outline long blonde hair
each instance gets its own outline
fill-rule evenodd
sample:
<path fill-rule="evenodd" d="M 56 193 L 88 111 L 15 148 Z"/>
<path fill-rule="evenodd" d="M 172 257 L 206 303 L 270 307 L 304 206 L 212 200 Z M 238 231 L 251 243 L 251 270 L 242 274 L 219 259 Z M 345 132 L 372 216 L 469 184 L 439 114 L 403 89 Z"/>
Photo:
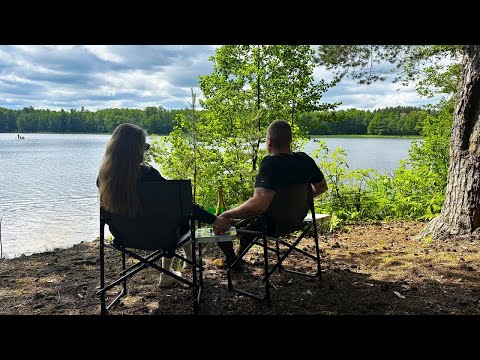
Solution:
<path fill-rule="evenodd" d="M 106 210 L 116 214 L 131 216 L 137 216 L 141 211 L 141 207 L 137 192 L 137 185 L 141 169 L 140 164 L 144 162 L 144 158 L 146 139 L 146 132 L 135 124 L 125 123 L 118 126 L 114 131 L 106 147 L 105 154 L 99 170 L 99 186 L 100 204 Z"/>

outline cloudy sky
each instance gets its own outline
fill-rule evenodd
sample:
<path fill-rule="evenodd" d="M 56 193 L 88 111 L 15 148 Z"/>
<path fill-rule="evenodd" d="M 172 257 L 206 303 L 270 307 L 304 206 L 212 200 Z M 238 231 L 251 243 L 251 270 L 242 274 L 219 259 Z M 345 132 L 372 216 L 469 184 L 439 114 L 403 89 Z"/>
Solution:
<path fill-rule="evenodd" d="M 105 108 L 144 108 L 148 106 L 162 106 L 168 109 L 185 108 L 190 99 L 191 87 L 200 98 L 201 92 L 197 83 L 198 76 L 210 74 L 212 70 L 212 64 L 208 59 L 214 52 L 215 46 L 207 45 L 154 45 L 102 45 L 68 46 L 38 45 L 28 46 L 0 45 L 0 107 L 15 109 L 31 106 L 37 109 L 79 109 L 83 106 L 90 111 Z M 405 87 L 387 82 L 376 83 L 371 85 L 359 85 L 347 79 L 323 95 L 324 102 L 342 102 L 341 108 L 375 109 L 389 106 L 408 105 L 414 106 L 437 102 L 438 98 L 429 99 L 418 97 L 413 86 Z M 331 75 L 324 69 L 318 67 L 315 71 L 316 78 L 331 79 Z"/>

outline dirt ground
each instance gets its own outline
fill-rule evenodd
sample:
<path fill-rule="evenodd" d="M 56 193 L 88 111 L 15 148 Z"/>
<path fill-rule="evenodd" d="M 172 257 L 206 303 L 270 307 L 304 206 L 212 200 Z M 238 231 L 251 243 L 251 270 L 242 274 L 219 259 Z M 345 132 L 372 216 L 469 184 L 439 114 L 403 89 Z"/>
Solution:
<path fill-rule="evenodd" d="M 220 255 L 217 246 L 213 244 L 205 249 L 204 285 L 198 314 L 219 315 L 275 315 L 383 314 L 388 315 L 419 314 L 480 314 L 480 258 L 477 241 L 463 240 L 456 242 L 437 242 L 412 240 L 425 224 L 418 222 L 399 222 L 372 225 L 352 226 L 350 231 L 329 234 L 321 239 L 323 277 L 321 281 L 284 273 L 275 273 L 272 278 L 272 306 L 227 290 L 226 270 L 216 268 L 211 261 Z M 99 284 L 98 240 L 76 245 L 70 248 L 7 260 L 0 260 L 0 314 L 99 314 L 99 296 L 95 294 Z M 159 273 L 149 268 L 137 274 L 129 283 L 129 293 L 109 314 L 160 314 L 187 315 L 192 314 L 191 290 L 181 284 L 167 290 L 158 287 Z M 260 285 L 261 263 L 260 249 L 255 249 L 247 256 L 245 270 L 233 276 L 235 284 L 251 289 Z M 107 274 L 113 275 L 120 267 L 119 259 L 112 250 L 107 250 Z M 289 264 L 309 271 L 313 264 L 295 257 Z M 313 250 L 311 239 L 307 239 L 304 248 Z M 190 270 L 183 270 L 183 277 L 191 276 Z M 115 292 L 109 292 L 109 300 L 113 299 Z"/>

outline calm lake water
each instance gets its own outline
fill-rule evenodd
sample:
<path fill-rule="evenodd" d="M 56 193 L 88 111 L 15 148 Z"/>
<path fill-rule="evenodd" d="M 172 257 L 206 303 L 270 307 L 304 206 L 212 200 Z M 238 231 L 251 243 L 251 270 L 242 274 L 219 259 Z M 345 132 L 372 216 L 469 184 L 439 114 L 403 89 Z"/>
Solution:
<path fill-rule="evenodd" d="M 99 206 L 95 182 L 105 146 L 111 135 L 57 134 L 21 134 L 26 139 L 17 141 L 17 134 L 0 133 L 0 218 L 2 218 L 1 237 L 3 248 L 3 256 L 8 258 L 51 250 L 58 247 L 67 247 L 82 241 L 91 241 L 99 236 Z M 411 139 L 356 138 L 325 138 L 327 145 L 331 150 L 341 145 L 348 153 L 347 161 L 351 168 L 373 168 L 379 171 L 390 171 L 398 167 L 399 160 L 407 158 Z M 311 155 L 317 145 L 312 141 L 307 144 L 305 151 Z"/>

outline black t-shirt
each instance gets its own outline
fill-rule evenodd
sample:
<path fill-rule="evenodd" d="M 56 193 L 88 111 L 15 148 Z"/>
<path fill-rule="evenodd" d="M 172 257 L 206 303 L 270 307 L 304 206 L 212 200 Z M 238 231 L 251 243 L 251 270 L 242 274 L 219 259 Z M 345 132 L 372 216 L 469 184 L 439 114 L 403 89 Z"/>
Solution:
<path fill-rule="evenodd" d="M 312 158 L 304 152 L 292 152 L 292 154 L 286 154 L 282 153 L 271 156 L 267 156 L 261 161 L 259 172 L 256 178 L 255 187 L 260 187 L 270 189 L 276 191 L 279 187 L 296 184 L 307 183 L 317 183 L 323 180 L 324 176 Z"/>

